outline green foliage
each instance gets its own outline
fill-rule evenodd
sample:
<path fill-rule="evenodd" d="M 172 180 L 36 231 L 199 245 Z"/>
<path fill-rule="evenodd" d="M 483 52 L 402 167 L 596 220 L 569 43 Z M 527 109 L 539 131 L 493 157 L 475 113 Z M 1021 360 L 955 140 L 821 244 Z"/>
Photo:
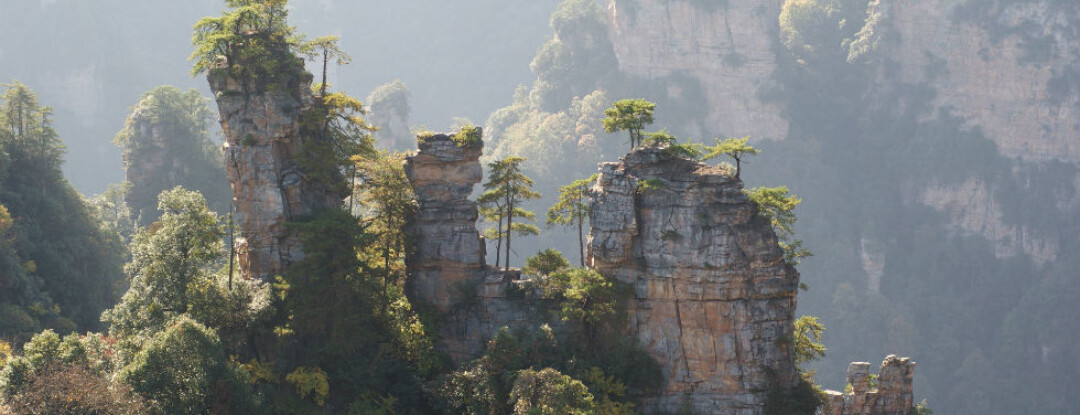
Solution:
<path fill-rule="evenodd" d="M 441 359 L 433 350 L 429 329 L 422 324 L 404 297 L 401 265 L 393 259 L 387 275 L 385 245 L 376 244 L 375 220 L 360 222 L 348 212 L 340 209 L 329 209 L 311 218 L 291 225 L 300 231 L 300 238 L 305 250 L 304 259 L 292 265 L 278 284 L 278 315 L 275 320 L 282 373 L 290 373 L 298 367 L 322 368 L 331 389 L 324 399 L 325 407 L 344 410 L 360 396 L 397 398 L 396 411 L 419 411 L 426 405 L 420 397 L 419 376 L 427 376 L 441 368 Z M 318 405 L 310 399 L 299 398 L 290 388 L 288 393 L 273 397 L 273 403 L 292 412 L 317 411 Z M 359 198 L 375 202 L 376 196 L 361 194 Z M 382 202 L 371 204 L 379 210 Z M 382 214 L 376 210 L 372 217 Z"/>
<path fill-rule="evenodd" d="M 679 144 L 677 138 L 665 129 L 660 131 L 646 134 L 644 142 L 646 146 L 661 148 L 668 154 L 674 157 L 684 158 L 692 160 L 696 160 L 701 159 L 704 154 L 705 147 L 700 144 L 694 143 Z"/>
<path fill-rule="evenodd" d="M 668 182 L 661 178 L 648 178 L 650 179 L 640 180 L 637 185 L 636 190 L 637 194 L 644 194 L 658 191 L 663 190 L 668 188 Z"/>
<path fill-rule="evenodd" d="M 546 249 L 526 259 L 525 267 L 523 269 L 523 273 L 540 276 L 547 276 L 569 267 L 569 263 L 562 253 L 554 249 Z"/>
<path fill-rule="evenodd" d="M 641 130 L 653 122 L 653 112 L 657 105 L 643 99 L 623 99 L 616 102 L 604 112 L 606 117 L 603 121 L 604 132 L 611 133 L 628 130 L 630 139 L 631 149 L 635 148 L 642 140 Z"/>
<path fill-rule="evenodd" d="M 868 2 L 865 21 L 863 26 L 854 35 L 853 39 L 845 39 L 842 44 L 843 48 L 847 50 L 847 59 L 847 63 L 865 62 L 871 59 L 869 55 L 876 51 L 881 40 L 881 32 L 878 27 L 883 17 L 879 2 Z"/>
<path fill-rule="evenodd" d="M 474 147 L 480 144 L 481 132 L 480 128 L 470 124 L 466 124 L 461 127 L 459 131 L 451 136 L 451 140 L 459 147 L 468 148 Z"/>
<path fill-rule="evenodd" d="M 761 151 L 747 144 L 749 136 L 738 139 L 732 138 L 722 140 L 716 139 L 716 146 L 705 147 L 706 153 L 703 158 L 705 161 L 721 155 L 725 155 L 731 157 L 736 163 L 736 171 L 734 177 L 736 179 L 740 179 L 741 167 L 741 162 L 744 157 L 748 155 L 756 155 Z"/>
<path fill-rule="evenodd" d="M 150 405 L 140 396 L 132 392 L 131 388 L 121 384 L 114 384 L 107 378 L 92 372 L 81 366 L 69 365 L 49 368 L 38 372 L 29 377 L 24 392 L 6 399 L 6 404 L 13 415 L 59 414 L 72 415 L 132 415 L 151 414 Z"/>
<path fill-rule="evenodd" d="M 125 251 L 116 231 L 104 225 L 89 205 L 61 175 L 64 147 L 52 126 L 51 109 L 40 105 L 34 92 L 24 85 L 16 81 L 7 85 L 0 99 L 0 204 L 5 208 L 0 214 L 0 312 L 0 336 L 21 343 L 32 333 L 47 327 L 68 331 L 76 328 L 91 329 L 99 325 L 96 316 L 118 297 L 117 286 L 122 279 L 121 265 Z"/>
<path fill-rule="evenodd" d="M 625 384 L 614 377 L 606 375 L 601 368 L 593 366 L 581 373 L 581 381 L 587 386 L 594 396 L 594 415 L 631 415 L 636 414 L 634 403 L 618 400 L 624 398 L 628 388 Z"/>
<path fill-rule="evenodd" d="M 303 398 L 308 400 L 309 396 L 319 407 L 325 405 L 325 399 L 329 394 L 330 386 L 327 377 L 326 372 L 317 367 L 310 367 L 302 366 L 297 368 L 286 376 L 286 381 L 295 387 L 297 393 Z"/>
<path fill-rule="evenodd" d="M 919 404 L 914 405 L 909 413 L 911 415 L 932 415 L 934 412 L 927 404 L 926 400 L 924 398 Z"/>
<path fill-rule="evenodd" d="M 227 0 L 226 5 L 232 9 L 223 12 L 220 17 L 204 17 L 195 24 L 192 40 L 194 50 L 189 59 L 193 61 L 192 75 L 219 70 L 250 87 L 266 88 L 276 86 L 288 88 L 296 85 L 297 75 L 303 73 L 303 61 L 295 56 L 310 49 L 286 22 L 288 11 L 286 6 L 287 0 Z"/>
<path fill-rule="evenodd" d="M 597 89 L 614 83 L 618 79 L 617 62 L 612 44 L 608 38 L 605 12 L 599 4 L 586 0 L 566 0 L 559 3 L 551 17 L 550 23 L 554 35 L 540 47 L 530 65 L 530 69 L 538 76 L 530 95 L 534 105 L 544 111 L 553 112 L 569 103 L 575 97 L 583 96 Z"/>
<path fill-rule="evenodd" d="M 184 92 L 174 86 L 163 85 L 146 92 L 128 115 L 123 128 L 112 141 L 123 149 L 124 163 L 130 183 L 126 189 L 125 199 L 130 210 L 141 226 L 146 226 L 158 219 L 156 208 L 158 193 L 179 186 L 198 191 L 206 197 L 211 208 L 219 212 L 228 212 L 232 195 L 226 180 L 220 149 L 211 141 L 211 130 L 217 116 L 209 106 L 207 101 L 194 88 Z"/>
<path fill-rule="evenodd" d="M 321 54 L 322 62 L 322 73 L 321 82 L 318 82 L 319 96 L 325 96 L 328 85 L 327 80 L 328 65 L 330 61 L 334 61 L 337 65 L 342 65 L 350 63 L 352 58 L 337 45 L 341 38 L 336 35 L 329 35 L 316 38 L 311 41 L 302 43 L 299 48 L 298 52 L 308 55 L 309 59 L 318 59 Z"/>
<path fill-rule="evenodd" d="M 550 368 L 545 368 L 538 371 L 527 369 L 519 372 L 510 394 L 510 401 L 513 406 L 513 415 L 557 415 L 566 414 L 583 415 L 593 413 L 594 398 L 583 384 L 579 381 Z"/>
<path fill-rule="evenodd" d="M 194 296 L 199 296 L 199 287 L 207 285 L 225 252 L 221 238 L 224 233 L 216 215 L 209 210 L 201 194 L 178 187 L 161 193 L 157 208 L 162 212 L 160 220 L 150 227 L 139 232 L 133 239 L 131 246 L 132 261 L 125 267 L 130 279 L 130 287 L 116 306 L 102 315 L 102 321 L 109 323 L 112 335 L 123 338 L 135 335 L 149 335 L 163 329 L 171 318 L 188 312 Z"/>
<path fill-rule="evenodd" d="M 825 403 L 824 391 L 810 380 L 802 379 L 795 388 L 783 388 L 775 387 L 769 390 L 765 403 L 765 415 L 811 415 L 816 414 L 818 409 Z"/>
<path fill-rule="evenodd" d="M 362 102 L 341 92 L 329 93 L 323 91 L 313 109 L 306 112 L 301 116 L 301 134 L 307 138 L 302 145 L 303 150 L 297 158 L 297 162 L 309 182 L 314 186 L 320 186 L 332 194 L 339 194 L 343 198 L 351 193 L 349 187 L 356 177 L 347 177 L 353 175 L 357 159 L 373 158 L 377 156 L 373 138 L 370 133 L 374 128 L 368 125 L 362 117 L 366 112 Z"/>
<path fill-rule="evenodd" d="M 801 240 L 790 240 L 794 233 L 793 228 L 796 218 L 793 210 L 802 200 L 791 193 L 785 185 L 777 187 L 758 187 L 743 191 L 755 205 L 760 216 L 770 221 L 779 239 L 779 243 L 785 254 L 785 261 L 793 265 L 797 264 L 799 259 L 813 255 L 808 251 L 802 248 Z"/>
<path fill-rule="evenodd" d="M 134 357 L 131 363 L 118 372 L 117 378 L 120 382 L 130 385 L 133 390 L 149 399 L 166 414 L 205 414 L 216 408 L 231 408 L 230 413 L 249 413 L 252 404 L 245 386 L 229 366 L 220 340 L 214 331 L 187 317 L 180 317 L 171 323 L 169 327 L 153 335 Z"/>
<path fill-rule="evenodd" d="M 405 224 L 417 211 L 419 207 L 411 186 L 403 170 L 402 154 L 392 155 L 381 153 L 373 159 L 354 157 L 361 184 L 354 189 L 353 198 L 358 199 L 365 210 L 361 219 L 367 223 L 366 231 L 374 236 L 374 240 L 363 249 L 362 253 L 369 259 L 367 262 L 372 278 L 382 278 L 383 295 L 379 296 L 384 302 L 378 306 L 385 311 L 393 297 L 387 291 L 390 287 L 402 284 L 405 274 L 403 258 L 413 245 L 413 238 L 404 231 Z"/>
<path fill-rule="evenodd" d="M 525 235 L 534 235 L 539 234 L 539 228 L 534 225 L 523 223 L 514 223 L 515 218 L 534 221 L 536 214 L 519 206 L 525 201 L 540 198 L 540 194 L 532 190 L 533 180 L 523 173 L 521 165 L 526 159 L 516 156 L 510 156 L 504 159 L 493 161 L 488 164 L 489 173 L 488 180 L 484 184 L 485 191 L 479 196 L 477 201 L 481 214 L 488 220 L 496 223 L 496 230 L 495 234 L 500 244 L 504 238 L 506 243 L 504 267 L 509 268 L 509 258 L 511 250 L 511 238 L 512 234 Z M 501 250 L 497 247 L 496 268 L 500 260 L 497 253 Z"/>
<path fill-rule="evenodd" d="M 561 320 L 576 322 L 582 326 L 586 344 L 593 345 L 605 322 L 612 322 L 617 313 L 619 299 L 629 291 L 624 285 L 608 278 L 595 271 L 585 268 L 570 268 L 550 274 L 542 283 L 542 288 L 545 298 L 556 300 L 559 305 L 557 313 Z"/>
<path fill-rule="evenodd" d="M 113 344 L 101 335 L 92 333 L 81 336 L 73 334 L 62 337 L 49 329 L 36 335 L 24 345 L 21 356 L 11 356 L 10 349 L 6 349 L 6 357 L 10 357 L 0 369 L 0 399 L 16 414 L 58 413 L 73 414 L 136 414 L 147 413 L 147 405 L 140 396 L 132 394 L 130 388 L 120 384 L 114 384 L 109 380 L 116 364 L 117 354 Z"/>
<path fill-rule="evenodd" d="M 792 351 L 794 360 L 796 365 L 801 365 L 818 359 L 825 356 L 826 347 L 821 343 L 822 335 L 825 329 L 824 325 L 820 323 L 818 318 L 813 316 L 801 316 L 795 321 L 794 326 Z"/>
<path fill-rule="evenodd" d="M 590 213 L 589 198 L 590 187 L 598 180 L 599 174 L 594 174 L 585 179 L 577 180 L 559 189 L 559 200 L 547 210 L 547 225 L 555 224 L 565 226 L 576 226 L 578 238 L 580 261 L 580 266 L 585 267 L 584 238 L 584 225 Z"/>

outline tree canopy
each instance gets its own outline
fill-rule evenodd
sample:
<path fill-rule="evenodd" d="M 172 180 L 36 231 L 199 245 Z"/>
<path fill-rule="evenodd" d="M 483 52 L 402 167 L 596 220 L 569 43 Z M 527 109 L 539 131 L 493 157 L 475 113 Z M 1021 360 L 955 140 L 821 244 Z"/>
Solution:
<path fill-rule="evenodd" d="M 716 139 L 716 145 L 704 148 L 707 152 L 703 157 L 706 161 L 721 155 L 725 155 L 732 158 L 736 163 L 735 179 L 741 179 L 740 175 L 741 171 L 741 161 L 745 156 L 758 154 L 761 151 L 747 144 L 749 136 L 741 138 L 729 138 L 724 140 Z"/>
<path fill-rule="evenodd" d="M 623 99 L 616 102 L 604 112 L 606 117 L 603 121 L 604 132 L 611 133 L 628 130 L 631 150 L 642 142 L 641 130 L 653 122 L 653 112 L 657 105 L 643 99 Z"/>
<path fill-rule="evenodd" d="M 480 195 L 478 202 L 481 206 L 481 210 L 489 220 L 494 220 L 497 225 L 497 234 L 500 243 L 505 238 L 505 268 L 509 269 L 509 258 L 511 250 L 511 234 L 526 235 L 534 235 L 539 233 L 539 228 L 534 225 L 526 223 L 514 223 L 515 218 L 531 221 L 536 219 L 534 213 L 520 206 L 523 201 L 541 198 L 540 194 L 532 190 L 533 180 L 524 174 L 521 166 L 525 159 L 517 156 L 510 156 L 501 160 L 493 161 L 487 165 L 489 170 L 488 179 L 484 184 L 485 192 Z M 498 267 L 498 258 L 495 266 Z"/>
<path fill-rule="evenodd" d="M 559 200 L 547 210 L 547 223 L 565 226 L 575 226 L 577 231 L 579 246 L 580 266 L 585 267 L 584 234 L 584 224 L 588 218 L 590 210 L 589 203 L 589 190 L 599 177 L 598 173 L 585 179 L 577 180 L 570 184 L 559 189 Z"/>

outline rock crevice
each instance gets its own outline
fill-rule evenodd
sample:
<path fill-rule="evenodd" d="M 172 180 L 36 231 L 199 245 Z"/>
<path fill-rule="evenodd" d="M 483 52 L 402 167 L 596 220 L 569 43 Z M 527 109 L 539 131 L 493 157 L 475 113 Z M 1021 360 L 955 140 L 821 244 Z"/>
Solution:
<path fill-rule="evenodd" d="M 765 396 L 770 389 L 794 387 L 798 381 L 789 343 L 781 340 L 792 333 L 799 273 L 785 262 L 770 223 L 756 214 L 753 204 L 742 192 L 742 183 L 720 169 L 670 155 L 664 149 L 642 148 L 627 154 L 620 162 L 600 164 L 601 175 L 593 190 L 588 262 L 599 272 L 634 286 L 635 296 L 628 309 L 631 332 L 664 369 L 665 385 L 658 395 L 646 399 L 646 410 L 674 411 L 686 403 L 701 413 L 764 414 Z"/>
<path fill-rule="evenodd" d="M 339 205 L 344 197 L 304 178 L 297 163 L 304 140 L 301 125 L 301 116 L 314 106 L 314 98 L 310 90 L 311 74 L 303 73 L 296 82 L 286 87 L 270 89 L 250 86 L 217 72 L 211 72 L 207 79 L 215 96 L 225 140 L 223 147 L 226 174 L 231 185 L 239 233 L 237 240 L 240 273 L 245 277 L 267 280 L 282 274 L 289 265 L 303 258 L 303 250 L 297 232 L 286 225 L 290 221 L 308 216 L 327 208 Z"/>

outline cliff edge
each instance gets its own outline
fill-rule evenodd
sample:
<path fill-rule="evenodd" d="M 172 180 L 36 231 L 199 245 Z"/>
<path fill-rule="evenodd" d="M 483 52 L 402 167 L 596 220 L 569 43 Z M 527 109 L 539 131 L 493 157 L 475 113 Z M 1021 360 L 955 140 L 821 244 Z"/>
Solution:
<path fill-rule="evenodd" d="M 641 148 L 624 156 L 620 162 L 600 164 L 601 176 L 592 190 L 588 262 L 604 275 L 633 285 L 635 294 L 628 307 L 630 331 L 665 370 L 664 386 L 658 395 L 646 399 L 645 410 L 674 411 L 687 404 L 699 413 L 763 414 L 768 390 L 795 388 L 799 381 L 792 357 L 790 336 L 793 330 L 799 275 L 795 268 L 785 263 L 770 222 L 756 214 L 756 208 L 742 191 L 742 182 L 729 176 L 722 169 L 668 154 L 664 149 Z"/>

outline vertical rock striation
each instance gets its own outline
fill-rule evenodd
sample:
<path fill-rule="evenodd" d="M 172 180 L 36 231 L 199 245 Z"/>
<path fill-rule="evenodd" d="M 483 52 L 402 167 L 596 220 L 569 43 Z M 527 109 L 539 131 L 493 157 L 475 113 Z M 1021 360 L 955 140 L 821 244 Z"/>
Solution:
<path fill-rule="evenodd" d="M 297 232 L 288 227 L 287 223 L 341 203 L 344 196 L 330 191 L 304 177 L 297 162 L 305 138 L 302 133 L 301 116 L 313 107 L 314 99 L 310 90 L 311 74 L 304 72 L 286 86 L 271 88 L 240 82 L 220 73 L 212 72 L 207 78 L 216 98 L 221 124 L 226 140 L 223 145 L 226 173 L 231 185 L 240 234 L 237 240 L 241 275 L 250 278 L 268 279 L 280 274 L 292 263 L 302 258 L 303 252 Z"/>
<path fill-rule="evenodd" d="M 767 390 L 793 388 L 798 382 L 789 340 L 792 333 L 799 276 L 796 270 L 785 263 L 770 222 L 758 216 L 752 203 L 742 192 L 742 182 L 730 177 L 723 170 L 694 161 L 671 156 L 661 149 L 641 148 L 626 155 L 619 163 L 601 163 L 601 176 L 593 191 L 588 261 L 602 274 L 634 285 L 635 297 L 629 305 L 630 330 L 665 370 L 663 391 L 646 400 L 646 409 L 673 412 L 687 401 L 698 413 L 763 414 Z"/>
<path fill-rule="evenodd" d="M 901 358 L 890 354 L 883 362 L 877 380 L 877 387 L 873 388 L 869 383 L 869 362 L 851 362 L 847 372 L 848 384 L 852 386 L 850 394 L 834 391 L 826 391 L 826 405 L 820 413 L 824 415 L 909 415 L 913 405 L 913 375 L 915 363 L 906 358 Z"/>
<path fill-rule="evenodd" d="M 483 171 L 479 161 L 483 146 L 482 141 L 473 145 L 458 145 L 449 134 L 436 134 L 419 138 L 419 151 L 406 159 L 405 173 L 418 199 L 419 211 L 407 226 L 407 232 L 416 238 L 415 251 L 407 257 L 408 291 L 412 299 L 420 299 L 433 304 L 444 313 L 460 300 L 463 291 L 480 277 L 485 266 L 483 244 L 475 225 L 478 215 L 476 203 L 468 198 L 476 184 L 482 180 Z"/>
<path fill-rule="evenodd" d="M 761 99 L 765 92 L 776 85 L 771 75 L 778 64 L 772 49 L 778 26 L 777 18 L 782 0 L 725 1 L 663 0 L 608 1 L 609 18 L 612 24 L 612 40 L 621 70 L 625 73 L 650 79 L 661 78 L 673 74 L 685 75 L 698 81 L 707 101 L 706 124 L 694 135 L 703 137 L 718 136 L 740 137 L 752 134 L 756 138 L 779 140 L 787 138 L 788 122 L 782 117 L 780 104 Z M 677 100 L 683 91 L 669 89 L 667 93 Z"/>
<path fill-rule="evenodd" d="M 463 362 L 480 356 L 484 352 L 486 343 L 499 328 L 506 326 L 513 328 L 535 320 L 538 313 L 524 297 L 508 295 L 510 286 L 519 282 L 520 272 L 516 270 L 506 272 L 486 266 L 484 244 L 475 225 L 478 217 L 476 202 L 468 199 L 474 186 L 482 180 L 482 169 L 478 160 L 483 148 L 482 138 L 472 145 L 460 145 L 448 134 L 435 134 L 419 138 L 419 151 L 406 159 L 405 172 L 419 201 L 419 210 L 407 226 L 408 233 L 414 237 L 414 248 L 406 257 L 407 274 L 406 291 L 411 300 L 431 304 L 441 313 L 443 318 L 436 347 L 445 352 L 456 362 Z"/>

